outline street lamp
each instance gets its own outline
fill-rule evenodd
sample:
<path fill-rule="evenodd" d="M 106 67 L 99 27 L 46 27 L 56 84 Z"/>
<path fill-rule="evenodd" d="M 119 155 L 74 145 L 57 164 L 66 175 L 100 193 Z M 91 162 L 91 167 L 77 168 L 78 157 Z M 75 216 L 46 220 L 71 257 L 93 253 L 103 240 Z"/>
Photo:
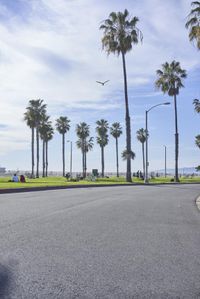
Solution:
<path fill-rule="evenodd" d="M 146 131 L 146 165 L 145 178 L 144 182 L 146 183 L 150 182 L 148 180 L 148 168 L 149 164 L 148 159 L 148 135 L 149 137 L 148 130 L 148 112 L 149 112 L 153 109 L 159 106 L 164 105 L 170 105 L 170 102 L 164 102 L 166 103 L 161 103 L 153 106 L 149 109 L 145 111 L 146 116 L 145 121 L 146 119 L 146 127 L 145 125 L 146 129 L 145 127 Z"/>
<path fill-rule="evenodd" d="M 72 178 L 72 141 L 68 140 L 66 141 L 69 142 L 70 142 L 70 178 Z"/>
<path fill-rule="evenodd" d="M 165 160 L 165 177 L 166 179 L 167 171 L 167 157 L 166 150 L 167 148 L 165 144 L 164 146 Z"/>

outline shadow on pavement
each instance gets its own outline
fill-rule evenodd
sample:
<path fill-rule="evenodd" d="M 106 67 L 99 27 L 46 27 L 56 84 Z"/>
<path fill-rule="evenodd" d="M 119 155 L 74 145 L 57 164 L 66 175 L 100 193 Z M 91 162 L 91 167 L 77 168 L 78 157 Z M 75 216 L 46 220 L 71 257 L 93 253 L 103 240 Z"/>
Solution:
<path fill-rule="evenodd" d="M 11 280 L 11 274 L 9 270 L 4 266 L 1 263 L 0 265 L 0 298 L 8 298 L 9 292 L 9 288 Z"/>

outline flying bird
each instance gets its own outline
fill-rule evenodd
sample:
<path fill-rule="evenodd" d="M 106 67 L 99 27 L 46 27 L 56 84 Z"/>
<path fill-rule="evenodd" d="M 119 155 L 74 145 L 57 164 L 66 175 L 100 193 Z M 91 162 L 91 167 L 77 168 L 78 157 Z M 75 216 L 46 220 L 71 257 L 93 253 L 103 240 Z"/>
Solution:
<path fill-rule="evenodd" d="M 108 82 L 111 80 L 106 80 L 105 82 L 97 81 L 95 81 L 103 86 Z"/>

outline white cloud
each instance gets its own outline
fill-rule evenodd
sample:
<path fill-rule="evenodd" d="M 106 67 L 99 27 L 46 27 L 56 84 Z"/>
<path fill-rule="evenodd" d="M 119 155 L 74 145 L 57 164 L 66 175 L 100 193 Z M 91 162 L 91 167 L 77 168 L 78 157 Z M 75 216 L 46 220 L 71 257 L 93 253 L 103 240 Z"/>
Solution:
<path fill-rule="evenodd" d="M 188 34 L 184 27 L 185 18 L 190 8 L 187 0 L 169 1 L 155 0 L 151 1 L 147 0 L 135 2 L 134 10 L 132 2 L 127 0 L 122 2 L 89 0 L 47 0 L 29 1 L 31 10 L 26 19 L 20 20 L 20 15 L 9 14 L 9 8 L 1 5 L 2 13 L 10 17 L 0 23 L 0 72 L 1 88 L 0 117 L 1 123 L 8 125 L 6 132 L 1 134 L 2 153 L 16 146 L 26 148 L 30 133 L 25 129 L 25 125 L 22 121 L 24 111 L 29 99 L 43 98 L 49 107 L 49 111 L 53 118 L 71 109 L 88 110 L 91 114 L 90 110 L 117 111 L 124 105 L 122 95 L 123 83 L 121 59 L 112 55 L 108 57 L 101 49 L 101 38 L 102 34 L 99 30 L 100 22 L 107 17 L 111 11 L 124 9 L 124 5 L 134 14 L 138 15 L 140 19 L 138 26 L 143 32 L 144 37 L 143 44 L 135 47 L 132 52 L 127 55 L 127 67 L 129 87 L 134 88 L 139 85 L 144 86 L 150 84 L 155 78 L 155 71 L 166 60 L 178 59 L 186 69 L 195 68 L 199 63 L 199 57 L 188 40 Z M 141 93 L 135 96 L 144 98 L 159 95 L 155 90 L 152 83 L 152 89 Z M 97 84 L 95 80 L 111 80 L 104 88 Z M 142 123 L 144 119 L 132 116 L 137 123 Z M 12 147 L 7 138 L 12 139 Z"/>

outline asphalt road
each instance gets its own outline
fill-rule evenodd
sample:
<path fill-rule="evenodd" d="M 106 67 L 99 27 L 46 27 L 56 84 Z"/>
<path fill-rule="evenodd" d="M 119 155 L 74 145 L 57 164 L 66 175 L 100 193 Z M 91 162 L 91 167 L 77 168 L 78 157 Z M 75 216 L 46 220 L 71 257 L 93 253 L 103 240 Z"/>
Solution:
<path fill-rule="evenodd" d="M 0 298 L 47 299 L 97 298 L 101 299 L 108 298 L 118 299 L 139 298 L 177 298 L 200 298 L 200 213 L 195 204 L 195 199 L 200 193 L 200 185 L 170 185 L 168 186 L 140 186 L 95 188 L 36 192 L 0 195 Z"/>

